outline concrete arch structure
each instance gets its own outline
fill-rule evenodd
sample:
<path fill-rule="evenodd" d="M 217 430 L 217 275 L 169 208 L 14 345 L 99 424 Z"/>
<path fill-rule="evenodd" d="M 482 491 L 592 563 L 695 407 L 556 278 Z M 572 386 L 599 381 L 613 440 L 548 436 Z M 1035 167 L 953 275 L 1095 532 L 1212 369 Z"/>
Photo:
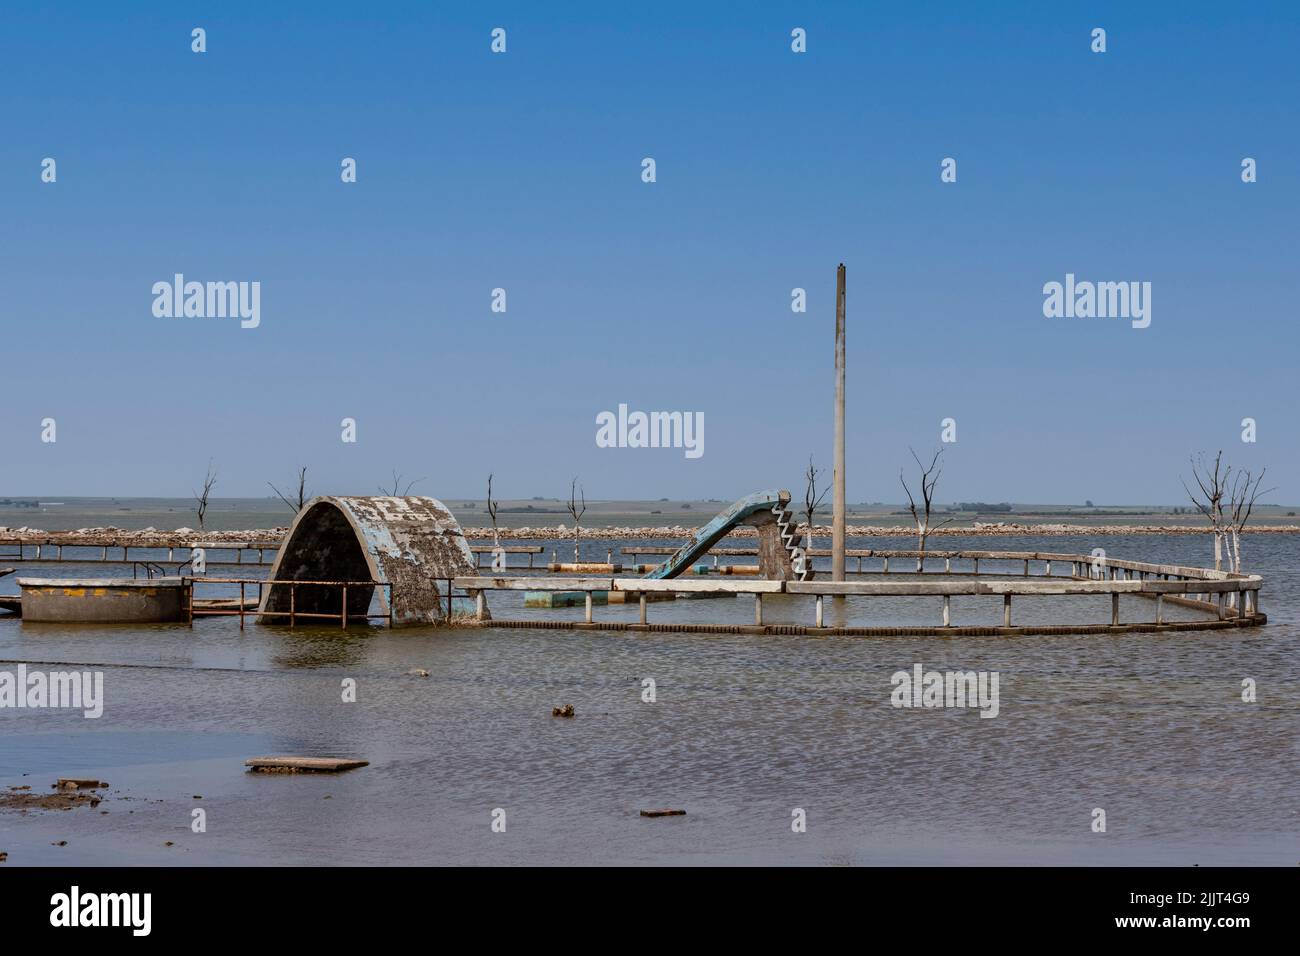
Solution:
<path fill-rule="evenodd" d="M 455 576 L 476 574 L 476 561 L 454 516 L 439 500 L 424 496 L 320 496 L 307 503 L 296 517 L 274 560 L 270 581 L 370 581 L 391 586 L 379 589 L 384 602 L 390 592 L 393 626 L 441 623 L 448 617 L 441 588 Z M 339 614 L 342 609 L 342 588 L 300 587 L 294 589 L 295 612 Z M 266 588 L 258 612 L 289 612 L 291 587 L 279 584 Z M 375 587 L 348 588 L 348 616 L 364 614 L 370 606 Z M 259 619 L 265 623 L 288 623 L 285 617 L 268 616 Z"/>

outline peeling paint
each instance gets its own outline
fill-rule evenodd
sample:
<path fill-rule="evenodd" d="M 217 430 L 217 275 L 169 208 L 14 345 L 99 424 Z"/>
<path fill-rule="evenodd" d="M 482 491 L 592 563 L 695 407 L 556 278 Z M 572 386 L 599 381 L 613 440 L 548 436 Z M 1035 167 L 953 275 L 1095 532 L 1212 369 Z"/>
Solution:
<path fill-rule="evenodd" d="M 475 573 L 476 562 L 453 515 L 439 500 L 424 496 L 321 496 L 307 503 L 298 515 L 277 554 L 270 576 L 272 580 L 334 581 L 365 580 L 391 585 L 393 625 L 441 623 L 446 616 L 439 582 Z M 302 612 L 340 613 L 342 601 L 340 588 L 296 588 L 295 609 Z M 259 611 L 289 611 L 290 587 L 276 584 L 267 589 Z M 374 587 L 348 589 L 348 615 L 365 613 L 373 595 Z M 285 623 L 286 618 L 265 618 L 267 622 Z"/>

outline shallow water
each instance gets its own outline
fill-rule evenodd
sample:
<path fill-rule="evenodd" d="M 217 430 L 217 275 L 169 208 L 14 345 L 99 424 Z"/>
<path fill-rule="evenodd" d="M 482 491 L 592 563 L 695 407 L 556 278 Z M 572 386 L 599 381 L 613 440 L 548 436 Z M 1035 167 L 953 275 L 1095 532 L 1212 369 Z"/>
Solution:
<path fill-rule="evenodd" d="M 89 720 L 69 711 L 0 710 L 0 787 L 27 784 L 44 791 L 56 776 L 100 776 L 113 786 L 99 809 L 0 814 L 0 845 L 11 865 L 61 863 L 891 863 L 1295 863 L 1300 860 L 1300 787 L 1296 783 L 1300 688 L 1294 663 L 1300 629 L 1300 540 L 1285 535 L 1246 538 L 1248 568 L 1266 576 L 1260 603 L 1270 625 L 1243 631 L 997 638 L 832 638 L 546 630 L 269 628 L 210 618 L 194 626 L 100 627 L 0 623 L 0 668 L 91 664 L 105 673 L 105 716 Z M 976 709 L 900 709 L 890 706 L 890 675 L 919 663 L 928 669 L 998 671 L 1000 714 L 981 720 Z M 937 546 L 1087 552 L 1100 545 L 1113 556 L 1203 565 L 1210 548 L 1203 537 L 945 539 Z M 364 756 L 372 765 L 341 776 L 258 776 L 244 773 L 242 760 L 265 752 Z M 828 601 L 827 614 L 856 624 L 937 623 L 938 598 Z M 651 621 L 752 621 L 752 600 L 734 598 L 650 604 Z M 1110 609 L 1105 600 L 1016 601 L 1016 623 L 1105 620 Z M 1001 603 L 971 598 L 953 601 L 954 623 L 997 623 Z M 811 623 L 812 599 L 766 599 L 765 620 Z M 636 606 L 597 607 L 596 620 L 636 619 Z M 22 575 L 73 576 L 84 568 L 26 565 Z M 642 819 L 638 810 L 683 807 L 686 817 Z M 1151 616 L 1150 601 L 1125 600 L 1124 617 Z M 497 616 L 523 615 L 499 592 L 491 600 Z M 528 611 L 529 617 L 581 617 L 582 608 Z M 1258 703 L 1241 702 L 1241 681 L 1249 676 L 1258 684 Z M 806 810 L 807 833 L 791 832 L 792 809 Z M 357 703 L 341 701 L 343 679 L 357 680 Z M 1107 833 L 1090 832 L 1096 807 L 1106 810 Z M 207 832 L 190 830 L 195 807 L 207 811 Z M 576 719 L 551 718 L 551 707 L 572 702 Z M 873 539 L 851 547 L 908 547 L 910 542 Z M 603 560 L 607 543 L 591 542 L 582 557 Z M 506 810 L 506 832 L 490 829 L 494 808 Z M 641 702 L 645 678 L 655 680 L 657 702 Z"/>

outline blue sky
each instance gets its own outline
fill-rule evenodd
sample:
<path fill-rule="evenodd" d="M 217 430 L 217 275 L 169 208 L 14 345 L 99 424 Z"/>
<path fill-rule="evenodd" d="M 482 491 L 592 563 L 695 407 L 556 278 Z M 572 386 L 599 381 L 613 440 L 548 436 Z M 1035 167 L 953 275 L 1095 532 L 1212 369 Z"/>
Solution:
<path fill-rule="evenodd" d="M 1296 421 L 1296 251 L 1300 13 L 1293 4 L 565 4 L 315 4 L 81 4 L 9 7 L 0 34 L 0 333 L 4 351 L 0 430 L 0 495 L 186 495 L 213 458 L 222 495 L 259 495 L 306 463 L 318 492 L 368 493 L 395 468 L 442 498 L 478 495 L 490 470 L 502 496 L 561 495 L 577 473 L 591 498 L 732 497 L 766 486 L 799 487 L 809 453 L 830 465 L 835 265 L 848 265 L 848 498 L 897 501 L 899 465 L 938 445 L 941 419 L 958 420 L 938 499 L 1179 504 L 1188 455 L 1221 447 L 1232 462 L 1269 469 L 1274 503 L 1300 502 L 1300 428 Z M 189 279 L 262 283 L 261 325 L 153 316 L 151 285 L 180 271 Z M 705 413 L 705 455 L 688 460 L 680 449 L 598 449 L 595 416 L 618 407 Z M 1044 318 L 1042 286 L 1070 272 L 1085 280 L 1152 282 L 1152 322 Z M 791 288 L 807 288 L 808 313 L 791 313 Z M 490 53 L 490 30 L 507 29 L 507 53 Z M 942 158 L 958 160 L 957 183 L 940 183 Z M 357 159 L 358 182 L 340 182 L 342 157 Z M 357 419 L 358 443 L 340 442 L 342 418 Z M 1257 159 L 1258 183 L 1241 183 L 1240 161 Z M 1107 29 L 1107 53 L 1090 52 L 1092 28 Z M 57 183 L 40 182 L 42 158 L 57 159 Z M 808 53 L 790 51 L 792 28 L 806 28 Z M 193 27 L 206 28 L 208 52 L 190 52 Z M 1258 442 L 1240 442 L 1245 416 L 1258 420 Z M 507 289 L 507 312 L 489 311 L 494 287 Z M 40 442 L 43 418 L 57 420 L 57 443 Z M 657 160 L 657 183 L 640 181 L 645 156 Z"/>

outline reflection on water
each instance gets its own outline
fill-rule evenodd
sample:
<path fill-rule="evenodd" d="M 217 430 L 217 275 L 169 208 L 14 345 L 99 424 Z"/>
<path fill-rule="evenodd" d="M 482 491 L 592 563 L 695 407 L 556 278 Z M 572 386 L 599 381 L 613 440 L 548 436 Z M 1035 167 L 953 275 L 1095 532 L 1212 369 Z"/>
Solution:
<path fill-rule="evenodd" d="M 0 785 L 49 782 L 53 775 L 100 773 L 120 794 L 104 803 L 110 814 L 0 816 L 10 863 L 61 862 L 655 863 L 660 862 L 1266 862 L 1293 865 L 1300 855 L 1296 741 L 1300 688 L 1294 664 L 1300 627 L 1300 540 L 1274 536 L 1247 539 L 1247 559 L 1267 579 L 1260 603 L 1272 621 L 1267 628 L 1227 632 L 970 638 L 846 638 L 508 630 L 261 627 L 226 618 L 184 627 L 78 627 L 0 622 L 0 659 L 97 663 L 105 670 L 105 717 L 95 722 L 65 712 L 0 710 Z M 972 710 L 898 710 L 889 706 L 890 674 L 918 663 L 935 670 L 998 670 L 1000 716 L 988 721 Z M 1208 548 L 1201 538 L 945 540 L 944 546 L 1084 552 L 1101 545 L 1114 556 L 1202 564 Z M 242 759 L 268 752 L 362 756 L 372 765 L 341 777 L 256 777 L 243 773 Z M 824 605 L 832 623 L 938 623 L 939 599 L 853 598 Z M 651 620 L 753 622 L 750 598 L 650 604 Z M 1110 609 L 1078 604 L 1017 599 L 1017 621 L 1104 620 Z M 777 597 L 764 600 L 764 620 L 811 623 L 812 599 Z M 1001 602 L 954 599 L 956 623 L 997 623 Z M 214 824 L 199 838 L 186 827 L 197 794 Z M 636 814 L 645 806 L 683 806 L 687 817 L 647 821 Z M 636 606 L 597 607 L 597 620 L 635 619 Z M 507 834 L 493 834 L 487 824 L 493 807 L 508 810 Z M 808 833 L 795 836 L 788 826 L 794 806 L 808 811 Z M 1090 833 L 1091 810 L 1107 809 L 1108 834 Z M 495 613 L 513 615 L 519 596 L 493 596 Z M 1257 681 L 1258 703 L 1241 703 L 1242 679 Z M 576 719 L 554 720 L 552 706 L 573 703 Z M 1125 616 L 1153 612 L 1134 597 L 1123 604 Z M 581 618 L 581 607 L 528 613 Z M 356 703 L 342 701 L 344 680 L 356 680 Z M 655 682 L 656 703 L 641 702 L 646 678 Z M 604 559 L 605 542 L 591 542 L 591 558 Z M 878 539 L 853 546 L 906 547 Z"/>

